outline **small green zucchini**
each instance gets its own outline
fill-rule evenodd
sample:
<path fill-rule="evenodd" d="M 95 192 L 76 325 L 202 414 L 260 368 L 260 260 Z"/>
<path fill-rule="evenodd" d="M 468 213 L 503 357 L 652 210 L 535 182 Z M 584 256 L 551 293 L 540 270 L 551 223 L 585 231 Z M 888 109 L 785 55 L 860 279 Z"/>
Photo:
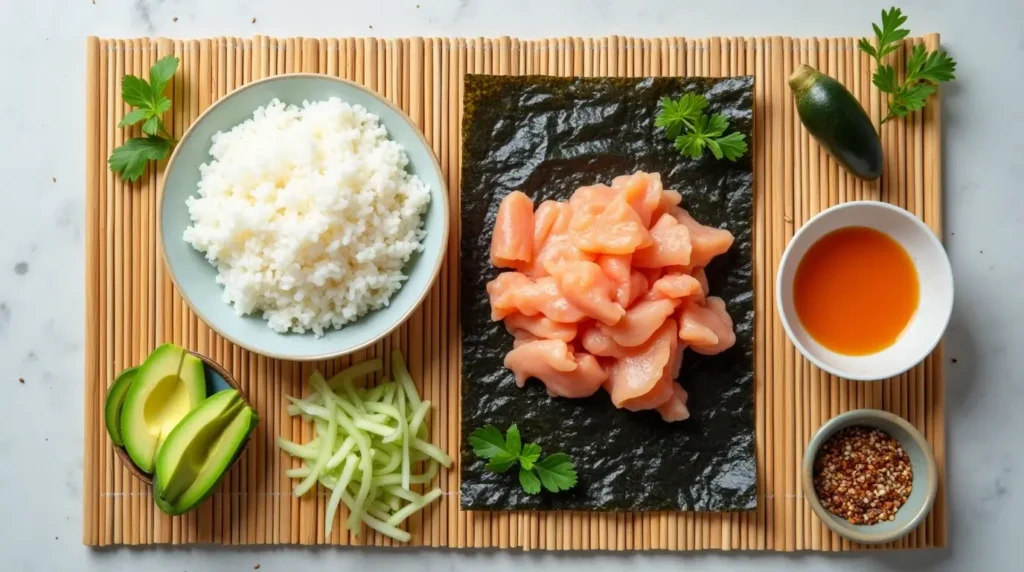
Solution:
<path fill-rule="evenodd" d="M 869 117 L 858 101 L 840 82 L 807 65 L 800 65 L 789 78 L 788 82 L 794 94 L 797 109 L 802 122 L 810 134 L 838 161 L 852 174 L 866 180 L 873 180 L 880 177 L 883 167 L 883 158 L 881 141 Z"/>

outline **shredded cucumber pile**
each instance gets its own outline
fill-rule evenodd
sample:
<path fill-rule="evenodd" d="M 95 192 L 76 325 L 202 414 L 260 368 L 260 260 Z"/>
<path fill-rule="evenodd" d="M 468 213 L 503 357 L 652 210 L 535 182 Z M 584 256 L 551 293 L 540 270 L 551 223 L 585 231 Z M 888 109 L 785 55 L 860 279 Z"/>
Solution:
<path fill-rule="evenodd" d="M 304 446 L 278 437 L 277 446 L 290 455 L 303 459 L 305 466 L 287 471 L 289 478 L 301 479 L 293 492 L 299 497 L 313 489 L 318 482 L 331 491 L 326 513 L 325 534 L 330 536 L 338 507 L 343 501 L 349 511 L 347 525 L 353 534 L 358 534 L 360 522 L 394 539 L 407 542 L 411 535 L 400 528 L 401 523 L 443 495 L 438 487 L 423 495 L 414 491 L 411 486 L 429 484 L 438 472 L 438 464 L 450 468 L 452 460 L 444 451 L 429 442 L 426 421 L 432 403 L 420 399 L 400 352 L 396 349 L 392 355 L 393 380 L 386 380 L 371 388 L 356 387 L 353 382 L 383 368 L 380 358 L 356 364 L 327 380 L 317 371 L 308 380 L 314 391 L 304 399 L 290 398 L 289 414 L 313 422 L 315 430 L 315 438 Z M 423 473 L 413 473 L 413 465 L 423 460 Z"/>

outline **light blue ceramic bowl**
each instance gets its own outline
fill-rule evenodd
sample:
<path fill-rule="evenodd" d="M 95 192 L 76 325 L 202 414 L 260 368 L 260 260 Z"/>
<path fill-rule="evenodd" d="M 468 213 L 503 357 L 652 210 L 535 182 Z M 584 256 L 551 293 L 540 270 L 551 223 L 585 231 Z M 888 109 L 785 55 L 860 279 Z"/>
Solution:
<path fill-rule="evenodd" d="M 333 77 L 311 74 L 293 74 L 268 78 L 242 87 L 212 105 L 187 131 L 173 153 L 166 168 L 164 192 L 158 217 L 161 249 L 172 280 L 194 313 L 210 327 L 237 345 L 260 354 L 281 359 L 302 361 L 326 359 L 359 350 L 387 335 L 407 319 L 420 304 L 438 275 L 447 245 L 449 226 L 449 207 L 443 173 L 424 136 L 403 112 L 385 99 L 359 85 Z M 183 240 L 183 231 L 191 223 L 185 199 L 196 194 L 200 177 L 199 166 L 210 160 L 211 137 L 218 131 L 225 131 L 251 117 L 254 110 L 276 98 L 287 104 L 324 100 L 333 96 L 352 104 L 358 104 L 379 117 L 390 137 L 404 147 L 409 159 L 409 171 L 417 175 L 431 189 L 431 202 L 424 221 L 426 233 L 423 252 L 413 257 L 404 270 L 409 279 L 384 308 L 371 312 L 359 320 L 317 338 L 312 334 L 280 334 L 270 330 L 260 315 L 237 316 L 233 307 L 222 300 L 222 287 L 215 282 L 216 270 L 203 256 Z"/>
<path fill-rule="evenodd" d="M 877 409 L 859 409 L 846 412 L 833 418 L 820 427 L 809 443 L 802 463 L 802 488 L 812 509 L 831 530 L 852 541 L 864 544 L 879 544 L 897 540 L 910 533 L 921 524 L 931 509 L 936 497 L 938 480 L 936 464 L 930 445 L 921 433 L 911 424 L 897 415 Z M 899 442 L 909 457 L 913 473 L 911 493 L 904 505 L 897 511 L 894 520 L 871 525 L 854 525 L 828 511 L 819 501 L 813 482 L 814 463 L 821 446 L 838 431 L 851 426 L 864 426 L 884 431 Z"/>

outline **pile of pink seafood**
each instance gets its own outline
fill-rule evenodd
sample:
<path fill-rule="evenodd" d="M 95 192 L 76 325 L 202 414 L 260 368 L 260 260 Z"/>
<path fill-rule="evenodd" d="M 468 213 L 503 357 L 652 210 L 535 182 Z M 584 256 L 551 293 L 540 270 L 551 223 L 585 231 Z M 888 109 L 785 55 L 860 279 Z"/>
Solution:
<path fill-rule="evenodd" d="M 668 422 L 688 419 L 687 393 L 677 381 L 685 348 L 706 356 L 723 352 L 736 342 L 732 321 L 721 298 L 710 296 L 704 268 L 714 257 L 727 252 L 735 239 L 729 231 L 701 225 L 682 206 L 679 192 L 663 189 L 659 174 L 639 172 L 614 178 L 610 186 L 602 184 L 580 187 L 567 202 L 545 200 L 535 210 L 531 198 L 517 190 L 504 198 L 498 210 L 490 251 L 492 265 L 508 270 L 487 284 L 493 321 L 502 320 L 516 342 L 503 361 L 521 388 L 529 377 L 541 380 L 552 397 L 587 398 L 603 387 L 616 407 L 634 411 L 655 409 Z"/>

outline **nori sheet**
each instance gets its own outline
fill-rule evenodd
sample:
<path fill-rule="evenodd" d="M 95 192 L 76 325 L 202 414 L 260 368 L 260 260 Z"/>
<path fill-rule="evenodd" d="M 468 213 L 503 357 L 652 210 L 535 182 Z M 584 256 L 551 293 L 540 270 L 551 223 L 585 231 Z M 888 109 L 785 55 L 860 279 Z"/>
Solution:
<path fill-rule="evenodd" d="M 752 151 L 735 163 L 706 156 L 696 161 L 683 157 L 654 125 L 660 98 L 697 90 L 709 99 L 708 113 L 722 112 L 730 119 L 730 128 L 745 133 L 752 147 L 754 78 L 574 78 L 467 75 L 465 80 L 461 217 L 461 313 L 463 337 L 461 507 L 473 510 L 681 510 L 714 511 L 750 510 L 756 507 L 754 430 L 752 200 Z M 681 374 L 692 417 L 685 422 L 665 423 L 657 413 L 617 410 L 603 390 L 587 399 L 550 398 L 536 379 L 520 390 L 502 361 L 514 341 L 500 322 L 492 322 L 485 285 L 500 272 L 488 262 L 491 234 L 500 199 L 513 190 L 522 190 L 538 204 L 547 199 L 566 200 L 576 188 L 639 170 L 661 173 L 665 187 L 681 191 L 684 205 L 700 223 L 728 228 L 737 238 L 729 253 L 714 260 L 706 269 L 712 293 L 724 299 L 735 322 L 737 344 L 725 353 L 707 358 L 687 350 Z M 475 429 L 489 423 L 503 431 L 513 423 L 518 424 L 524 442 L 539 442 L 545 454 L 563 451 L 574 460 L 579 484 L 569 492 L 528 495 L 520 488 L 516 469 L 500 475 L 485 470 L 464 438 Z"/>

